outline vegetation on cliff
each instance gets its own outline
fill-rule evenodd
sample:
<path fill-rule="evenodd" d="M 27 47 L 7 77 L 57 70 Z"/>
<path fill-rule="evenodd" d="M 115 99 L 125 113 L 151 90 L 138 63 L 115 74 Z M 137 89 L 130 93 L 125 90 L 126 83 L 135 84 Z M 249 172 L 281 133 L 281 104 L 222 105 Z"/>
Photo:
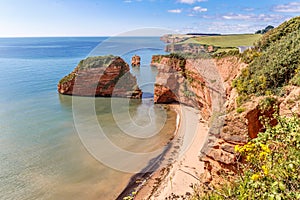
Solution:
<path fill-rule="evenodd" d="M 291 84 L 300 86 L 299 76 L 300 64 L 300 17 L 296 17 L 265 34 L 257 44 L 256 47 L 258 49 L 251 52 L 245 52 L 250 55 L 254 55 L 252 59 L 248 59 L 249 67 L 245 68 L 240 76 L 233 82 L 233 86 L 237 89 L 240 95 L 250 95 L 252 94 L 259 95 L 279 94 L 282 87 Z"/>
<path fill-rule="evenodd" d="M 76 72 L 80 70 L 84 70 L 92 68 L 107 67 L 110 65 L 113 60 L 117 58 L 117 57 L 112 55 L 109 55 L 105 56 L 101 56 L 89 57 L 80 61 L 76 68 L 75 67 L 74 72 L 69 74 L 62 78 L 59 82 L 59 84 L 63 84 L 70 81 L 76 77 Z"/>
<path fill-rule="evenodd" d="M 80 61 L 78 65 L 78 70 L 90 69 L 91 68 L 108 67 L 112 62 L 112 61 L 116 60 L 117 56 L 109 55 L 105 56 L 101 56 L 89 57 L 85 59 Z"/>
<path fill-rule="evenodd" d="M 269 126 L 267 122 L 265 125 L 267 128 L 265 133 L 260 133 L 257 138 L 252 140 L 244 146 L 235 146 L 235 151 L 243 160 L 238 162 L 239 174 L 238 178 L 233 182 L 228 185 L 201 193 L 201 192 L 194 196 L 194 199 L 207 199 L 266 199 L 275 200 L 286 199 L 300 199 L 300 173 L 300 123 L 299 118 L 295 117 L 289 118 L 277 116 L 278 124 L 273 127 Z"/>
<path fill-rule="evenodd" d="M 241 99 L 248 100 L 256 96 L 268 96 L 253 99 L 265 98 L 260 105 L 260 109 L 267 110 L 273 109 L 279 111 L 274 114 L 274 119 L 278 121 L 274 125 L 270 119 L 259 118 L 258 121 L 263 123 L 263 129 L 264 133 L 259 133 L 256 138 L 244 145 L 238 145 L 234 148 L 236 156 L 236 163 L 231 165 L 232 172 L 235 172 L 234 180 L 230 179 L 227 183 L 222 183 L 218 186 L 214 185 L 203 185 L 206 189 L 197 190 L 193 199 L 274 199 L 278 200 L 283 199 L 300 199 L 300 188 L 299 184 L 300 180 L 300 125 L 299 112 L 293 114 L 291 107 L 285 108 L 280 105 L 273 102 L 271 96 L 279 96 L 285 93 L 290 88 L 299 88 L 300 84 L 300 17 L 296 17 L 284 23 L 278 27 L 266 33 L 256 44 L 255 49 L 244 52 L 240 57 L 245 63 L 249 64 L 233 82 L 233 85 L 237 90 L 239 94 L 236 101 L 241 104 Z M 298 91 L 294 100 L 285 97 L 282 101 L 291 103 L 296 105 L 295 101 L 299 101 L 300 96 Z M 289 117 L 282 115 L 278 115 L 282 109 L 290 109 Z M 219 176 L 229 177 L 228 171 Z M 245 111 L 239 107 L 236 112 L 243 112 Z"/>

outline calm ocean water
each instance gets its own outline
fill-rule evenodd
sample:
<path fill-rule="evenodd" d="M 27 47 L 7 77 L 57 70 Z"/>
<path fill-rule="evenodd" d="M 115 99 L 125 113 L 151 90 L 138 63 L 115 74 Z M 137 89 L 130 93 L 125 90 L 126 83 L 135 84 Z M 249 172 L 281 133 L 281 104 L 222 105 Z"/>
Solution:
<path fill-rule="evenodd" d="M 78 62 L 89 55 L 103 55 L 110 54 L 121 55 L 128 63 L 132 55 L 137 54 L 142 57 L 142 65 L 140 69 L 135 68 L 131 71 L 137 76 L 140 87 L 149 94 L 153 93 L 153 83 L 155 79 L 156 69 L 149 66 L 152 54 L 163 54 L 163 45 L 158 38 L 116 38 L 110 41 L 100 37 L 98 38 L 0 38 L 0 175 L 0 199 L 28 200 L 37 199 L 115 199 L 126 185 L 132 174 L 118 171 L 106 166 L 99 162 L 90 155 L 80 141 L 74 122 L 72 108 L 72 96 L 62 96 L 57 93 L 57 82 L 65 75 L 72 71 Z M 152 124 L 150 128 L 154 132 L 161 132 L 145 142 L 126 137 L 115 122 L 110 105 L 111 98 L 99 98 L 95 100 L 95 108 L 98 122 L 103 127 L 108 138 L 119 146 L 127 150 L 137 152 L 146 152 L 161 147 L 169 140 L 175 127 L 175 114 L 166 111 L 159 106 L 154 106 L 151 100 L 145 99 L 140 103 L 130 103 L 131 120 L 126 118 L 127 110 L 119 110 L 119 118 L 124 115 L 123 125 L 128 123 L 133 119 L 141 126 Z M 77 98 L 83 103 L 87 98 Z M 137 133 L 143 135 L 143 132 Z"/>

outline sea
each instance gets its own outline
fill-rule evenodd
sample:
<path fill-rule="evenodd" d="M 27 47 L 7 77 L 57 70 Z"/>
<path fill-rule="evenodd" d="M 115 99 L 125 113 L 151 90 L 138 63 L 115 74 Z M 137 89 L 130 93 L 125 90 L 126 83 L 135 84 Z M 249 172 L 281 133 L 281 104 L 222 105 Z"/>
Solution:
<path fill-rule="evenodd" d="M 176 114 L 164 106 L 154 104 L 152 99 L 155 79 L 157 72 L 156 68 L 150 66 L 152 54 L 164 54 L 164 44 L 156 37 L 51 37 L 49 38 L 0 38 L 0 200 L 73 199 L 108 200 L 117 198 L 135 173 L 147 166 L 147 162 L 153 162 L 153 157 L 147 157 L 140 163 L 134 162 L 124 154 L 121 160 L 101 143 L 95 144 L 99 139 L 104 138 L 116 147 L 129 153 L 144 154 L 150 152 L 160 153 L 173 135 L 176 122 Z M 131 71 L 137 78 L 139 87 L 145 92 L 142 101 L 129 101 L 125 99 L 81 97 L 64 96 L 57 93 L 57 84 L 60 79 L 72 71 L 81 60 L 89 56 L 107 55 L 110 54 L 121 56 L 129 64 L 133 55 L 140 55 L 142 63 L 140 67 L 131 67 Z M 92 106 L 94 112 L 87 112 L 82 108 L 87 105 Z M 90 148 L 89 141 L 94 142 L 92 147 L 97 147 L 97 152 Z M 100 126 L 102 135 L 94 134 Z M 78 110 L 74 112 L 75 102 Z M 98 153 L 102 154 L 99 159 Z"/>

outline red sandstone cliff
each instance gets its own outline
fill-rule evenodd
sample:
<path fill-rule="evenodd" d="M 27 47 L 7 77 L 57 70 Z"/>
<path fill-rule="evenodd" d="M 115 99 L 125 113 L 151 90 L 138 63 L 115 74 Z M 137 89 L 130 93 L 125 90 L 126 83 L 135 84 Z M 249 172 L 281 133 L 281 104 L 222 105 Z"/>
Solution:
<path fill-rule="evenodd" d="M 254 99 L 245 105 L 245 109 L 241 114 L 236 111 L 238 107 L 236 101 L 237 93 L 231 86 L 232 81 L 241 71 L 247 65 L 236 57 L 231 57 L 212 59 L 183 59 L 166 56 L 153 56 L 152 61 L 152 65 L 158 67 L 158 72 L 154 94 L 154 102 L 161 103 L 179 102 L 191 106 L 199 108 L 203 118 L 209 120 L 210 124 L 210 128 L 207 142 L 201 152 L 200 158 L 205 164 L 205 172 L 202 178 L 202 182 L 207 183 L 222 183 L 222 179 L 219 175 L 223 173 L 232 174 L 236 173 L 235 165 L 236 159 L 236 155 L 234 151 L 234 146 L 238 144 L 240 145 L 244 144 L 251 138 L 256 137 L 257 133 L 263 129 L 262 125 L 259 120 L 262 115 L 270 118 L 275 111 L 273 109 L 264 111 L 260 109 L 259 104 L 260 99 Z"/>
<path fill-rule="evenodd" d="M 137 55 L 135 55 L 132 57 L 131 66 L 135 66 L 139 67 L 140 65 L 141 57 Z"/>
<path fill-rule="evenodd" d="M 207 82 L 200 72 L 199 74 L 197 62 L 193 60 L 188 60 L 180 58 L 164 56 L 153 56 L 151 65 L 157 67 L 158 71 L 155 84 L 154 93 L 154 103 L 166 103 L 179 102 L 183 104 L 198 108 L 201 110 L 202 116 L 206 119 L 210 118 L 211 112 L 211 93 Z"/>
<path fill-rule="evenodd" d="M 80 62 L 73 72 L 61 79 L 58 85 L 58 92 L 62 94 L 70 95 L 85 96 L 97 96 L 109 97 L 113 96 L 118 97 L 141 98 L 142 94 L 141 90 L 137 86 L 136 78 L 129 72 L 130 69 L 128 65 L 122 58 L 113 56 L 100 56 L 96 57 L 90 57 Z"/>

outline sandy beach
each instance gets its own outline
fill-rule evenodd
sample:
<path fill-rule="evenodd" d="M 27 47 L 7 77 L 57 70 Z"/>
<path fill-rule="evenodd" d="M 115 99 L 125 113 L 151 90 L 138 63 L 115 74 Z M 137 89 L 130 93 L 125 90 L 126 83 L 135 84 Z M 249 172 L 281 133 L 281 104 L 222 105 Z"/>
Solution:
<path fill-rule="evenodd" d="M 199 159 L 199 153 L 205 142 L 208 132 L 208 128 L 207 123 L 200 121 L 201 117 L 199 110 L 189 107 L 181 105 L 171 105 L 178 113 L 180 117 L 178 130 L 172 142 L 173 142 L 172 146 L 168 153 L 165 157 L 170 160 L 170 157 L 174 161 L 166 166 L 165 166 L 154 172 L 142 186 L 137 193 L 135 199 L 139 200 L 152 199 L 165 199 L 172 196 L 181 196 L 194 192 L 191 186 L 198 183 L 200 174 L 203 172 L 204 164 Z M 172 158 L 174 155 L 174 151 L 176 154 L 176 159 Z"/>

